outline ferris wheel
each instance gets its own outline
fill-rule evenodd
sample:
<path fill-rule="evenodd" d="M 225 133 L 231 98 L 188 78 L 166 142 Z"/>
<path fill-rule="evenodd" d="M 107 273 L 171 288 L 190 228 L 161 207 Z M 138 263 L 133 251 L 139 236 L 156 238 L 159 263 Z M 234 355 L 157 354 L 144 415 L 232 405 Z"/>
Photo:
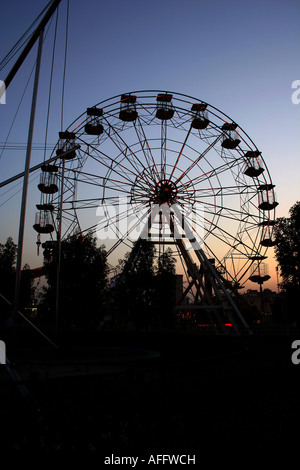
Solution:
<path fill-rule="evenodd" d="M 200 99 L 174 92 L 151 90 L 129 92 L 107 99 L 87 108 L 64 132 L 60 132 L 58 142 L 51 156 L 54 162 L 43 165 L 39 187 L 41 195 L 34 227 L 39 235 L 47 234 L 54 239 L 59 227 L 62 239 L 74 234 L 83 235 L 89 232 L 96 234 L 105 243 L 109 255 L 122 248 L 127 250 L 143 232 L 149 240 L 157 242 L 161 251 L 168 246 L 178 258 L 183 258 L 177 239 L 181 238 L 186 244 L 186 251 L 191 256 L 191 241 L 180 221 L 180 217 L 185 221 L 192 235 L 224 281 L 237 288 L 249 278 L 251 265 L 266 258 L 267 248 L 274 245 L 273 230 L 277 203 L 270 174 L 260 151 L 242 128 L 227 115 Z M 167 224 L 163 208 L 169 208 L 171 216 Z"/>

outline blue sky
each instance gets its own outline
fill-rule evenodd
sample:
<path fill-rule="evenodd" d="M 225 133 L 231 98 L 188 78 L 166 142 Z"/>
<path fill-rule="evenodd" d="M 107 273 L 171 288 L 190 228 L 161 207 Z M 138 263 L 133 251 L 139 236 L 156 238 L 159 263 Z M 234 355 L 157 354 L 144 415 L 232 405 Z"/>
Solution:
<path fill-rule="evenodd" d="M 300 166 L 299 151 L 300 106 L 292 103 L 292 82 L 300 78 L 299 59 L 300 30 L 299 26 L 300 4 L 298 0 L 209 1 L 195 0 L 153 0 L 149 2 L 138 0 L 84 1 L 70 0 L 68 48 L 64 105 L 64 126 L 66 127 L 88 107 L 114 95 L 132 90 L 155 89 L 179 92 L 204 100 L 227 114 L 244 129 L 262 152 L 274 182 L 279 203 L 277 216 L 287 216 L 289 208 L 299 199 Z M 48 2 L 12 0 L 3 6 L 0 21 L 2 59 Z M 61 1 L 58 29 L 58 53 L 56 57 L 48 141 L 55 144 L 61 123 L 61 99 L 66 9 L 66 0 Z M 0 106 L 1 123 L 0 142 L 5 141 L 26 82 L 35 60 L 34 51 L 24 64 L 18 75 L 7 91 L 6 104 Z M 45 140 L 45 128 L 54 22 L 45 41 L 34 140 L 36 144 Z M 7 142 L 25 143 L 27 138 L 32 82 L 31 80 Z M 0 208 L 1 225 L 0 232 L 1 241 L 11 234 L 17 240 L 18 212 L 20 197 L 20 193 Z M 42 260 L 34 258 L 35 238 L 32 228 L 36 193 L 29 187 L 24 260 L 36 267 Z M 6 150 L 0 161 L 1 180 L 24 169 L 25 150 Z M 34 150 L 32 154 L 32 164 L 39 162 L 43 152 Z M 12 63 L 0 75 L 3 81 Z"/>

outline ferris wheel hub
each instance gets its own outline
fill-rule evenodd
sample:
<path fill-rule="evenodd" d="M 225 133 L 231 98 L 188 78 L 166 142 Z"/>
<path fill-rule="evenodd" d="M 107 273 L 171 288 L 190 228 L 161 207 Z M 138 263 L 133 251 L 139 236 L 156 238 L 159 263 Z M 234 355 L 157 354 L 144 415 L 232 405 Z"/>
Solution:
<path fill-rule="evenodd" d="M 161 205 L 166 203 L 169 204 L 173 204 L 175 203 L 177 199 L 177 195 L 178 191 L 176 185 L 171 181 L 167 179 L 163 179 L 159 181 L 158 181 L 152 190 L 151 201 L 155 203 Z"/>

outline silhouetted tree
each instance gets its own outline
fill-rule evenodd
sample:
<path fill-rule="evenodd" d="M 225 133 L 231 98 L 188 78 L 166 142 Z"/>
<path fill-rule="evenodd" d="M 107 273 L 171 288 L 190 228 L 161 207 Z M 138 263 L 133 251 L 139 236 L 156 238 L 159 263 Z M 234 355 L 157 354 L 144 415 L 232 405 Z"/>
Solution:
<path fill-rule="evenodd" d="M 111 288 L 112 300 L 112 310 L 118 318 L 118 323 L 123 325 L 132 321 L 139 329 L 148 329 L 151 325 L 156 326 L 161 325 L 170 327 L 172 323 L 176 284 L 175 269 L 176 260 L 172 257 L 171 250 L 168 250 L 159 256 L 157 267 L 155 267 L 155 256 L 156 252 L 154 244 L 146 240 L 140 239 L 135 242 L 131 252 L 128 252 L 120 263 L 121 274 L 115 287 Z"/>
<path fill-rule="evenodd" d="M 152 243 L 144 239 L 138 239 L 134 244 L 131 252 L 126 253 L 124 260 L 120 261 L 120 265 L 122 272 L 118 283 L 114 292 L 114 296 L 118 305 L 119 314 L 125 323 L 132 321 L 140 328 L 147 328 L 149 324 L 153 308 L 154 278 L 154 267 L 155 247 Z"/>
<path fill-rule="evenodd" d="M 156 310 L 159 319 L 162 326 L 169 328 L 173 326 L 174 322 L 174 311 L 176 292 L 176 259 L 172 256 L 172 252 L 169 248 L 159 256 L 156 277 L 156 294 L 155 298 Z"/>
<path fill-rule="evenodd" d="M 8 237 L 5 244 L 0 244 L 0 292 L 11 302 L 13 301 L 15 277 L 15 264 L 16 260 L 17 248 L 11 237 Z"/>
<path fill-rule="evenodd" d="M 84 327 L 89 326 L 96 327 L 104 314 L 103 308 L 107 281 L 107 256 L 104 246 L 97 247 L 95 238 L 90 234 L 84 236 L 74 236 L 62 241 L 61 246 L 61 260 L 59 298 L 59 315 L 60 327 L 65 328 L 73 325 L 79 327 Z M 43 301 L 50 311 L 54 322 L 54 316 L 56 300 L 57 266 L 57 254 L 55 249 L 52 253 L 46 252 L 44 257 L 45 273 L 48 284 Z"/>
<path fill-rule="evenodd" d="M 282 278 L 281 288 L 286 294 L 288 316 L 295 321 L 299 321 L 300 280 L 300 202 L 298 201 L 289 210 L 290 217 L 288 218 L 282 217 L 277 219 L 277 222 L 275 226 L 275 237 L 276 241 L 275 252 L 276 259 L 279 265 Z"/>
<path fill-rule="evenodd" d="M 0 243 L 0 292 L 12 305 L 14 301 L 15 282 L 16 274 L 16 265 L 15 267 L 17 252 L 17 246 L 13 241 L 12 237 L 8 237 L 4 244 Z M 21 275 L 21 281 L 19 303 L 19 310 L 23 310 L 25 306 L 29 306 L 32 294 L 33 279 L 31 275 L 30 268 L 27 263 L 23 268 Z M 1 311 L 0 324 L 4 327 L 12 311 L 12 307 L 0 297 L 0 305 Z"/>
<path fill-rule="evenodd" d="M 291 208 L 289 212 L 291 217 L 287 218 L 282 217 L 277 219 L 277 222 L 275 226 L 275 235 L 276 241 L 275 252 L 276 258 L 279 264 L 282 278 L 283 278 L 282 287 L 288 286 L 300 287 L 300 202 L 296 202 Z"/>

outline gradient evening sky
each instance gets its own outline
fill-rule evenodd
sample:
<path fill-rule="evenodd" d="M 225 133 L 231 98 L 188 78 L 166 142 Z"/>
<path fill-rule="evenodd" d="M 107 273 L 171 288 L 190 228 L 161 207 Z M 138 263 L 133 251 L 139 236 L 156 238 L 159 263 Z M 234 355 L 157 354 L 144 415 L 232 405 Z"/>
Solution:
<path fill-rule="evenodd" d="M 290 207 L 299 199 L 300 153 L 299 127 L 300 121 L 300 104 L 292 104 L 292 81 L 300 80 L 299 59 L 300 31 L 299 25 L 300 11 L 300 0 L 254 0 L 250 1 L 196 0 L 122 0 L 101 1 L 91 0 L 70 0 L 68 48 L 63 123 L 65 128 L 88 107 L 117 94 L 134 90 L 153 89 L 174 91 L 199 98 L 218 108 L 229 116 L 243 128 L 262 152 L 275 185 L 278 204 L 276 216 L 287 216 Z M 12 0 L 2 4 L 0 26 L 2 59 L 45 6 L 47 1 L 26 0 Z M 62 0 L 58 25 L 57 54 L 54 71 L 53 100 L 51 106 L 48 143 L 55 144 L 61 124 L 61 99 L 66 9 L 67 1 Z M 36 47 L 7 91 L 5 105 L 0 105 L 1 126 L 0 143 L 6 141 L 11 124 L 35 59 Z M 54 20 L 45 41 L 33 144 L 44 143 Z M 36 234 L 32 228 L 36 204 L 39 199 L 36 175 L 29 187 L 23 264 L 27 261 L 33 268 L 42 264 L 42 258 L 36 258 Z M 0 198 L 0 239 L 2 243 L 11 234 L 17 243 L 20 202 L 20 191 L 5 204 L 1 206 L 20 186 Z M 27 139 L 32 83 L 31 79 L 8 139 L 8 143 L 25 143 Z M 24 170 L 25 149 L 4 151 L 0 161 L 1 181 Z M 276 288 L 273 253 L 270 249 L 268 262 L 272 279 L 263 286 Z M 36 165 L 43 157 L 43 150 L 33 150 L 31 163 Z M 1 72 L 0 79 L 4 80 L 13 62 Z"/>

